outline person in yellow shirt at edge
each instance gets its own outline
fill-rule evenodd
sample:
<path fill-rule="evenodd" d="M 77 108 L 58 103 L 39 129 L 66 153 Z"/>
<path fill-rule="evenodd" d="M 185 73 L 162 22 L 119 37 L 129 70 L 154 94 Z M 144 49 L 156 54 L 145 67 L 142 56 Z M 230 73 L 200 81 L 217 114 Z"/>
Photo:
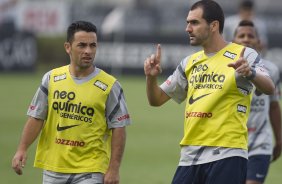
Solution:
<path fill-rule="evenodd" d="M 181 149 L 181 154 L 177 170 L 172 181 L 173 184 L 241 184 L 245 183 L 248 153 L 247 148 L 247 129 L 246 124 L 250 109 L 251 98 L 254 86 L 263 93 L 271 95 L 274 91 L 274 85 L 262 63 L 258 54 L 255 50 L 233 43 L 228 43 L 223 39 L 222 34 L 224 23 L 224 14 L 219 4 L 211 0 L 201 0 L 192 5 L 187 17 L 187 22 L 186 31 L 189 35 L 191 46 L 202 46 L 202 50 L 183 59 L 173 73 L 159 86 L 157 82 L 157 77 L 161 72 L 161 44 L 157 45 L 156 53 L 145 59 L 144 64 L 144 72 L 146 76 L 147 95 L 150 106 L 160 106 L 172 99 L 179 103 L 183 102 L 187 98 L 184 117 L 184 136 L 180 143 Z"/>
<path fill-rule="evenodd" d="M 21 175 L 27 158 L 27 152 L 28 148 L 40 134 L 40 138 L 37 147 L 34 166 L 43 169 L 43 184 L 50 184 L 72 183 L 81 184 L 118 184 L 120 179 L 119 176 L 119 168 L 122 160 L 126 139 L 126 131 L 125 127 L 131 123 L 128 112 L 122 88 L 118 81 L 112 76 L 100 69 L 96 67 L 93 63 L 98 45 L 97 40 L 97 30 L 96 26 L 89 22 L 83 21 L 76 21 L 69 26 L 67 32 L 67 40 L 64 45 L 66 51 L 70 58 L 70 64 L 52 70 L 48 72 L 43 76 L 42 83 L 34 96 L 27 113 L 29 117 L 24 127 L 20 142 L 15 155 L 12 161 L 12 167 L 17 174 Z"/>

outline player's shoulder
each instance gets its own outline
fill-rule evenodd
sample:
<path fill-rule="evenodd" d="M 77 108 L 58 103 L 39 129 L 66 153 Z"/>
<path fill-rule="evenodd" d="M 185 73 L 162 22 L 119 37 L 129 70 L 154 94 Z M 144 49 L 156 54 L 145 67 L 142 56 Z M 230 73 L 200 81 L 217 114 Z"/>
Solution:
<path fill-rule="evenodd" d="M 98 74 L 96 75 L 100 75 L 100 77 L 106 78 L 104 79 L 112 83 L 115 83 L 117 80 L 114 76 L 101 69 L 97 67 L 95 67 L 95 69 Z"/>
<path fill-rule="evenodd" d="M 254 49 L 250 47 L 246 47 L 245 45 L 245 49 L 244 56 L 247 56 L 251 54 L 259 55 L 257 51 Z"/>
<path fill-rule="evenodd" d="M 261 57 L 259 53 L 254 49 L 249 47 L 245 47 L 244 54 L 243 58 L 244 57 L 250 64 L 255 64 L 255 65 L 259 63 L 261 63 Z"/>
<path fill-rule="evenodd" d="M 188 55 L 190 56 L 187 56 L 181 60 L 180 65 L 183 67 L 185 67 L 187 63 L 190 59 L 192 55 Z"/>
<path fill-rule="evenodd" d="M 65 65 L 63 66 L 59 66 L 61 67 L 53 68 L 51 71 L 50 69 L 51 74 L 54 73 L 65 71 L 69 69 L 69 65 Z"/>
<path fill-rule="evenodd" d="M 205 50 L 202 50 L 198 51 L 190 55 L 185 58 L 184 59 L 188 61 L 199 60 L 205 56 L 204 51 Z"/>
<path fill-rule="evenodd" d="M 47 83 L 45 82 L 49 83 L 50 78 L 52 71 L 53 70 L 51 70 L 47 71 L 43 76 L 42 79 L 42 83 Z"/>

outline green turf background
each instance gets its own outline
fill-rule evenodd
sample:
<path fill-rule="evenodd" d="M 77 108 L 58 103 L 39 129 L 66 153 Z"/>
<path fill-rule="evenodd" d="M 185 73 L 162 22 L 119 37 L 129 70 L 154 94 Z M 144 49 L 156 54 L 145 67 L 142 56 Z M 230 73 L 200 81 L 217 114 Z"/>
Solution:
<path fill-rule="evenodd" d="M 117 77 L 124 88 L 125 95 L 133 124 L 127 128 L 127 141 L 126 148 L 121 169 L 121 184 L 170 184 L 173 175 L 177 166 L 180 150 L 178 145 L 182 136 L 184 104 L 177 104 L 173 100 L 161 107 L 150 107 L 147 102 L 145 90 L 145 77 L 141 76 L 137 77 L 129 76 L 131 77 Z M 20 137 L 23 126 L 26 120 L 26 112 L 29 104 L 35 92 L 41 81 L 42 73 L 39 72 L 35 74 L 0 74 L 0 115 L 1 119 L 0 136 L 0 172 L 1 184 L 41 184 L 42 170 L 32 167 L 35 149 L 35 143 L 29 148 L 29 156 L 27 164 L 24 170 L 24 175 L 20 176 L 16 175 L 11 168 L 11 160 L 16 150 Z M 266 184 L 281 184 L 282 180 L 282 159 L 272 164 L 267 179 Z"/>

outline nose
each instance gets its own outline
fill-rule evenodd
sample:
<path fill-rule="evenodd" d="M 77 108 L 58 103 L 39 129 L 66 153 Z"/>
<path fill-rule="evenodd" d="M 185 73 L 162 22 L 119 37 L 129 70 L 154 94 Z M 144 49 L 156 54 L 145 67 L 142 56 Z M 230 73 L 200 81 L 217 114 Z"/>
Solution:
<path fill-rule="evenodd" d="M 250 41 L 250 40 L 248 36 L 245 36 L 243 39 L 243 43 L 249 43 Z"/>
<path fill-rule="evenodd" d="M 92 50 L 90 46 L 87 46 L 84 51 L 85 53 L 89 53 L 88 54 L 92 52 Z"/>
<path fill-rule="evenodd" d="M 187 33 L 191 33 L 192 32 L 192 28 L 190 24 L 188 23 L 186 26 L 185 32 L 186 31 Z"/>

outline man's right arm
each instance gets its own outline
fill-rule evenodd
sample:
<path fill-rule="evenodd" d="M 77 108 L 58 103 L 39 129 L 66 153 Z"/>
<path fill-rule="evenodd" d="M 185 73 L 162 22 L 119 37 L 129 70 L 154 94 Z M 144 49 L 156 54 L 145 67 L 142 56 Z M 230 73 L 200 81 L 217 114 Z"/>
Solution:
<path fill-rule="evenodd" d="M 274 134 L 275 146 L 274 144 L 273 155 L 273 160 L 271 161 L 274 161 L 280 157 L 282 150 L 282 145 L 281 122 L 281 110 L 279 101 L 274 101 L 270 103 L 270 110 L 269 115 L 272 128 Z"/>
<path fill-rule="evenodd" d="M 22 169 L 24 166 L 26 162 L 27 156 L 27 151 L 29 147 L 35 140 L 38 136 L 43 126 L 44 122 L 44 120 L 38 119 L 31 117 L 29 117 L 24 127 L 19 145 L 17 149 L 17 151 L 12 161 L 12 167 L 14 170 L 18 175 L 22 175 Z"/>
<path fill-rule="evenodd" d="M 170 99 L 170 97 L 164 93 L 158 85 L 157 81 L 157 77 L 162 71 L 160 63 L 161 59 L 161 47 L 159 43 L 157 46 L 157 50 L 155 54 L 153 54 L 145 60 L 144 65 L 144 72 L 146 76 L 146 88 L 148 100 L 150 105 L 153 106 L 160 106 Z"/>
<path fill-rule="evenodd" d="M 158 85 L 157 81 L 157 77 L 147 76 L 146 79 L 146 88 L 148 100 L 151 106 L 160 106 L 162 105 L 170 99 L 170 98 Z"/>
<path fill-rule="evenodd" d="M 29 147 L 35 140 L 38 136 L 43 126 L 45 120 L 47 116 L 48 102 L 48 88 L 50 72 L 47 72 L 43 77 L 41 84 L 34 96 L 28 110 L 27 114 L 29 117 L 23 129 L 21 139 L 19 144 L 15 155 L 12 161 L 12 167 L 17 174 L 21 175 L 22 173 L 22 169 L 24 166 L 26 162 L 27 156 L 27 151 Z"/>

